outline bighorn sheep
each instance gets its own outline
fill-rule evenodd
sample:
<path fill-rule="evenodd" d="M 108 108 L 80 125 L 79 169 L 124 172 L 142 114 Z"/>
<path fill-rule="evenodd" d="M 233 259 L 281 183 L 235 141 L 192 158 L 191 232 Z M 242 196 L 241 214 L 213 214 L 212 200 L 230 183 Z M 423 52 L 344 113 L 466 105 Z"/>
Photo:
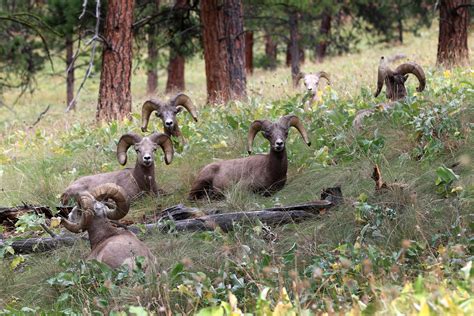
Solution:
<path fill-rule="evenodd" d="M 426 82 L 426 78 L 423 69 L 417 64 L 413 62 L 409 62 L 401 64 L 393 71 L 388 65 L 388 61 L 382 56 L 379 63 L 378 72 L 377 90 L 375 93 L 375 98 L 379 95 L 385 81 L 386 89 L 386 97 L 392 101 L 396 101 L 406 97 L 407 93 L 405 86 L 405 82 L 408 78 L 408 74 L 413 74 L 419 79 L 419 85 L 416 90 L 420 92 L 424 90 Z"/>
<path fill-rule="evenodd" d="M 198 199 L 206 196 L 215 197 L 222 195 L 222 192 L 234 183 L 239 183 L 243 187 L 252 191 L 261 193 L 265 195 L 269 195 L 283 188 L 285 184 L 288 165 L 287 155 L 285 148 L 285 142 L 287 138 L 289 128 L 294 127 L 299 131 L 303 139 L 308 146 L 311 144 L 308 138 L 306 131 L 298 117 L 293 115 L 285 115 L 277 122 L 273 123 L 267 120 L 256 120 L 251 124 L 248 135 L 248 152 L 251 153 L 254 138 L 259 131 L 262 131 L 264 137 L 270 142 L 271 148 L 269 154 L 255 156 L 212 163 L 204 167 L 199 173 L 193 184 L 188 199 Z"/>
<path fill-rule="evenodd" d="M 188 111 L 197 123 L 197 112 L 190 98 L 186 95 L 181 93 L 172 98 L 167 102 L 159 101 L 161 100 L 151 99 L 145 102 L 142 107 L 142 132 L 146 131 L 150 116 L 154 110 L 156 112 L 156 116 L 162 119 L 164 126 L 164 132 L 169 136 L 182 136 L 175 116 L 184 108 Z"/>
<path fill-rule="evenodd" d="M 401 64 L 393 71 L 388 65 L 389 61 L 383 56 L 382 56 L 379 63 L 378 72 L 377 90 L 374 96 L 377 97 L 380 93 L 385 82 L 386 88 L 386 96 L 391 102 L 378 104 L 374 108 L 361 110 L 357 112 L 353 121 L 353 127 L 356 129 L 360 129 L 362 125 L 362 122 L 365 117 L 370 116 L 378 109 L 385 111 L 392 109 L 396 104 L 397 101 L 406 97 L 407 93 L 404 83 L 408 78 L 408 74 L 411 73 L 417 77 L 419 81 L 419 85 L 416 90 L 420 92 L 424 90 L 426 83 L 426 78 L 423 69 L 417 64 L 413 62 L 409 62 Z"/>
<path fill-rule="evenodd" d="M 303 79 L 305 87 L 306 87 L 307 91 L 311 95 L 311 99 L 307 104 L 308 106 L 312 103 L 316 101 L 318 96 L 317 95 L 319 87 L 320 79 L 323 78 L 327 80 L 328 84 L 330 84 L 330 81 L 329 74 L 323 71 L 319 71 L 321 72 L 306 74 L 302 72 L 299 73 L 296 78 L 296 84 L 297 86 L 299 82 L 302 78 Z"/>
<path fill-rule="evenodd" d="M 82 177 L 75 181 L 67 187 L 61 198 L 62 203 L 66 204 L 71 197 L 82 191 L 89 191 L 98 186 L 105 183 L 114 183 L 124 188 L 129 199 L 139 196 L 143 191 L 150 192 L 155 194 L 159 193 L 155 178 L 154 153 L 159 145 L 165 153 L 165 163 L 170 164 L 173 158 L 173 148 L 172 143 L 169 137 L 162 133 L 154 133 L 146 138 L 134 133 L 127 133 L 121 137 L 117 146 L 117 159 L 121 165 L 125 165 L 127 160 L 127 151 L 132 144 L 137 154 L 137 160 L 134 168 L 127 168 L 122 170 Z"/>
<path fill-rule="evenodd" d="M 107 219 L 117 220 L 126 216 L 129 210 L 129 203 L 126 192 L 118 185 L 111 183 L 107 183 L 96 187 L 90 191 L 85 191 L 78 193 L 75 197 L 78 204 L 81 215 L 78 223 L 73 222 L 61 217 L 61 223 L 65 228 L 74 233 L 79 233 L 87 230 L 90 243 L 91 252 L 87 258 L 89 260 L 95 259 L 108 265 L 114 269 L 126 263 L 131 270 L 135 265 L 135 258 L 142 255 L 145 259 L 145 267 L 154 266 L 156 259 L 145 244 L 138 239 L 132 232 L 114 227 Z M 106 205 L 100 202 L 109 199 L 115 201 L 116 207 L 114 210 L 110 210 Z"/>

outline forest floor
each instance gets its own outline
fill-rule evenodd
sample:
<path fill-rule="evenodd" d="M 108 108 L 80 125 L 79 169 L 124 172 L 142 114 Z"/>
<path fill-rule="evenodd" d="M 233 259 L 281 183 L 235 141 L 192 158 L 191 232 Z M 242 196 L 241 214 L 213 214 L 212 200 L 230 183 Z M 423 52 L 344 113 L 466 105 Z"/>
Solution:
<path fill-rule="evenodd" d="M 199 122 L 195 123 L 185 111 L 177 117 L 187 144 L 176 139 L 175 158 L 168 167 L 162 161 L 162 153 L 157 153 L 157 183 L 171 194 L 158 198 L 146 197 L 134 203 L 127 218 L 137 222 L 158 210 L 181 203 L 207 210 L 241 211 L 301 203 L 318 199 L 323 188 L 340 185 L 344 196 L 344 204 L 303 223 L 268 228 L 260 223 L 237 225 L 233 232 L 212 231 L 195 233 L 171 232 L 142 236 L 159 261 L 159 274 L 151 279 L 143 277 L 142 272 L 113 271 L 99 264 L 82 261 L 88 251 L 88 243 L 79 240 L 74 246 L 37 254 L 12 254 L 8 244 L 15 238 L 44 235 L 38 224 L 43 218 L 25 216 L 0 249 L 0 312 L 65 313 L 171 311 L 182 314 L 223 315 L 223 309 L 265 315 L 273 311 L 278 316 L 291 312 L 303 314 L 339 311 L 350 313 L 469 314 L 474 313 L 473 222 L 474 180 L 473 168 L 474 66 L 445 70 L 435 68 L 437 29 L 420 31 L 420 37 L 408 36 L 404 45 L 375 45 L 358 53 L 329 58 L 322 64 L 304 63 L 301 70 L 307 72 L 323 70 L 331 74 L 332 85 L 322 88 L 321 101 L 308 112 L 303 111 L 304 88 L 291 88 L 290 69 L 282 66 L 272 72 L 258 69 L 248 79 L 248 102 L 231 102 L 226 106 L 205 106 L 205 77 L 203 60 L 195 59 L 186 64 L 186 91 L 199 109 Z M 27 203 L 56 206 L 63 189 L 80 176 L 121 169 L 115 158 L 116 143 L 122 134 L 131 131 L 140 133 L 140 109 L 145 99 L 146 80 L 143 69 L 137 66 L 132 80 L 133 112 L 131 120 L 98 125 L 94 122 L 99 76 L 95 74 L 87 81 L 75 112 L 65 113 L 65 79 L 45 71 L 37 80 L 38 86 L 32 94 L 25 94 L 12 109 L 0 108 L 0 207 Z M 287 145 L 289 161 L 288 181 L 284 188 L 269 198 L 242 191 L 237 186 L 226 192 L 223 201 L 187 202 L 186 197 L 192 182 L 201 167 L 212 161 L 247 156 L 245 145 L 249 125 L 256 119 L 277 119 L 289 113 L 299 115 L 308 131 L 312 146 L 307 148 L 295 130 L 291 130 Z M 374 98 L 379 57 L 403 53 L 424 67 L 427 78 L 426 91 L 414 92 L 418 82 L 412 75 L 408 81 L 409 97 L 390 111 L 379 111 L 364 120 L 361 130 L 355 130 L 352 125 L 356 112 L 385 101 L 384 93 Z M 375 190 L 371 174 L 375 164 L 379 165 L 385 181 L 402 183 L 405 188 L 381 193 Z M 253 153 L 266 153 L 269 148 L 267 141 L 257 135 Z M 12 92 L 4 96 L 5 104 L 12 104 L 19 94 Z M 152 116 L 150 129 L 161 130 L 161 122 Z M 130 153 L 128 166 L 135 164 L 135 153 Z M 49 106 L 48 112 L 35 124 L 39 114 Z M 468 42 L 474 52 L 472 32 Z M 159 83 L 162 92 L 165 79 L 160 77 Z"/>

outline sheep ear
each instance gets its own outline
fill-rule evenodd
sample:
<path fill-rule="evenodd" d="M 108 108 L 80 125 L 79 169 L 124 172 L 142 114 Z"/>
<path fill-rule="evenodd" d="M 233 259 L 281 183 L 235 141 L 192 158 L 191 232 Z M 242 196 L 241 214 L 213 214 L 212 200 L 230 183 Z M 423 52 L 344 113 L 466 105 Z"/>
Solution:
<path fill-rule="evenodd" d="M 295 127 L 299 132 L 306 144 L 310 147 L 311 143 L 309 140 L 306 130 L 303 125 L 301 121 L 297 116 L 293 115 L 285 115 L 287 116 L 283 116 L 280 120 L 280 123 L 288 129 L 291 127 Z"/>
<path fill-rule="evenodd" d="M 152 99 L 150 99 L 145 102 L 142 107 L 142 126 L 141 128 L 142 132 L 146 132 L 148 123 L 152 112 L 154 111 L 158 111 L 162 105 L 160 101 Z"/>
<path fill-rule="evenodd" d="M 127 161 L 127 152 L 130 146 L 140 142 L 142 139 L 142 137 L 134 133 L 129 133 L 122 135 L 117 146 L 117 157 L 118 161 L 121 165 L 125 165 Z"/>
<path fill-rule="evenodd" d="M 150 140 L 154 142 L 161 147 L 165 155 L 164 158 L 165 158 L 165 162 L 167 165 L 171 163 L 173 158 L 174 152 L 173 145 L 171 140 L 168 135 L 161 133 L 153 133 L 153 134 L 149 136 Z"/>

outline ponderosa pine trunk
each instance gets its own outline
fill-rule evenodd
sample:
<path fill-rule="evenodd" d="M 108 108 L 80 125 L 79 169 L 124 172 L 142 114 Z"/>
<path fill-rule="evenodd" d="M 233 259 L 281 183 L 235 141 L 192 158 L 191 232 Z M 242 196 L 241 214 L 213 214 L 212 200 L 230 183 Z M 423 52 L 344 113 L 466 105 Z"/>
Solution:
<path fill-rule="evenodd" d="M 470 0 L 441 0 L 439 7 L 440 12 L 439 31 L 439 36 L 437 56 L 437 65 L 443 66 L 449 68 L 458 65 L 469 65 L 468 30 L 470 18 L 469 15 L 469 6 L 472 5 Z"/>
<path fill-rule="evenodd" d="M 297 12 L 290 12 L 289 20 L 290 34 L 290 47 L 289 51 L 291 60 L 291 74 L 293 81 L 293 83 L 296 87 L 296 78 L 300 71 L 300 60 L 299 51 L 300 53 L 298 42 L 298 17 Z"/>
<path fill-rule="evenodd" d="M 158 47 L 157 39 L 158 31 L 158 26 L 155 24 L 149 24 L 147 32 L 147 50 L 148 54 L 147 67 L 147 94 L 152 95 L 156 94 L 158 87 L 158 52 L 159 54 Z M 155 8 L 158 12 L 160 4 L 160 0 L 154 0 Z"/>
<path fill-rule="evenodd" d="M 201 19 L 203 27 L 203 38 L 208 101 L 210 103 L 226 102 L 230 100 L 245 98 L 246 94 L 245 51 L 245 40 L 243 28 L 243 20 L 241 0 L 228 0 L 224 1 L 216 0 L 200 0 Z"/>
<path fill-rule="evenodd" d="M 321 40 L 317 43 L 316 48 L 315 54 L 316 60 L 317 62 L 322 63 L 323 62 L 325 57 L 326 57 L 327 48 L 329 43 L 329 36 L 331 25 L 331 16 L 329 13 L 325 12 L 322 17 L 319 33 L 319 36 L 321 36 Z"/>
<path fill-rule="evenodd" d="M 178 52 L 170 46 L 169 61 L 167 69 L 168 74 L 166 88 L 165 92 L 169 93 L 177 91 L 183 91 L 185 88 L 185 57 Z M 177 13 L 173 18 L 182 18 L 185 13 L 188 6 L 188 0 L 176 0 L 173 8 Z"/>
<path fill-rule="evenodd" d="M 147 94 L 152 95 L 156 93 L 158 86 L 158 68 L 157 70 L 158 62 L 158 47 L 156 38 L 157 34 L 157 25 L 149 25 L 148 32 L 148 36 L 147 49 L 148 53 L 147 72 Z"/>
<path fill-rule="evenodd" d="M 117 119 L 122 119 L 130 115 L 131 109 L 131 80 L 132 58 L 132 29 L 134 5 L 135 0 L 108 0 L 107 11 L 105 22 L 104 39 L 105 41 L 102 56 L 102 67 L 97 110 L 96 117 L 97 121 L 109 121 Z"/>
<path fill-rule="evenodd" d="M 185 72 L 185 57 L 180 55 L 176 55 L 170 50 L 170 60 L 168 66 L 168 76 L 166 88 L 166 93 L 169 93 L 177 91 L 183 91 L 185 88 L 185 80 L 184 76 Z"/>
<path fill-rule="evenodd" d="M 273 41 L 273 40 L 270 34 L 266 33 L 265 33 L 264 37 L 265 45 L 265 52 L 268 62 L 268 68 L 272 70 L 276 68 L 277 62 L 277 43 Z"/>
<path fill-rule="evenodd" d="M 68 35 L 65 42 L 66 50 L 66 66 L 67 72 L 66 76 L 67 76 L 66 82 L 67 86 L 66 88 L 67 92 L 67 102 L 66 106 L 75 111 L 75 102 L 73 105 L 72 103 L 74 99 L 74 91 L 75 73 L 74 60 L 73 41 L 72 36 Z"/>
<path fill-rule="evenodd" d="M 253 74 L 253 43 L 254 45 L 253 38 L 253 32 L 251 31 L 246 31 L 245 36 L 245 59 L 246 73 L 249 74 Z"/>

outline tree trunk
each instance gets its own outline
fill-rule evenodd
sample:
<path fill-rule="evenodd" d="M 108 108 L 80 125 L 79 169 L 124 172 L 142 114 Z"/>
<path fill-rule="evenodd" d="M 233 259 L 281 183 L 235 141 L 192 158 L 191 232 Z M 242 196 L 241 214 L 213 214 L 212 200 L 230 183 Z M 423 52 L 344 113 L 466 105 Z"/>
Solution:
<path fill-rule="evenodd" d="M 75 102 L 73 105 L 72 103 L 74 99 L 74 83 L 75 79 L 74 74 L 75 71 L 74 62 L 73 41 L 71 36 L 66 36 L 66 58 L 67 80 L 66 79 L 67 86 L 67 102 L 66 106 L 75 111 Z"/>
<path fill-rule="evenodd" d="M 213 103 L 222 102 L 226 102 L 233 99 L 240 99 L 246 96 L 245 53 L 245 43 L 243 27 L 242 5 L 240 0 L 228 0 L 223 2 L 219 0 L 200 0 L 201 17 L 203 28 L 203 39 L 207 86 L 208 102 Z"/>
<path fill-rule="evenodd" d="M 468 30 L 470 18 L 469 15 L 469 6 L 472 2 L 469 0 L 441 0 L 439 9 L 440 11 L 439 34 L 437 57 L 437 65 L 444 66 L 449 68 L 458 65 L 469 65 L 468 35 Z"/>
<path fill-rule="evenodd" d="M 166 88 L 165 92 L 169 93 L 177 91 L 183 91 L 185 88 L 185 57 L 179 54 L 174 48 L 170 46 L 169 61 L 167 69 L 168 74 Z M 187 11 L 188 4 L 188 0 L 176 0 L 173 8 L 177 13 L 174 18 L 182 19 Z"/>
<path fill-rule="evenodd" d="M 289 20 L 290 32 L 290 47 L 289 51 L 291 59 L 291 73 L 293 81 L 294 86 L 296 86 L 296 78 L 300 71 L 300 52 L 298 44 L 298 19 L 297 12 L 290 12 Z"/>
<path fill-rule="evenodd" d="M 319 33 L 321 37 L 320 41 L 317 43 L 316 48 L 316 61 L 320 63 L 322 63 L 324 60 L 329 42 L 328 38 L 331 26 L 331 16 L 329 13 L 325 12 L 322 17 Z"/>
<path fill-rule="evenodd" d="M 170 49 L 170 60 L 168 66 L 168 76 L 166 88 L 166 93 L 169 93 L 177 91 L 183 91 L 185 88 L 185 82 L 184 78 L 185 70 L 185 57 L 179 55 L 175 55 Z"/>
<path fill-rule="evenodd" d="M 401 17 L 399 17 L 398 22 L 398 33 L 399 41 L 402 45 L 403 43 L 403 22 Z"/>
<path fill-rule="evenodd" d="M 274 42 L 270 34 L 266 33 L 264 36 L 265 46 L 265 52 L 268 62 L 268 68 L 272 70 L 276 68 L 277 60 L 277 43 Z"/>
<path fill-rule="evenodd" d="M 248 30 L 245 34 L 245 59 L 246 73 L 249 74 L 253 74 L 253 32 Z"/>
<path fill-rule="evenodd" d="M 122 119 L 130 115 L 131 109 L 131 79 L 132 57 L 132 29 L 134 5 L 135 0 L 109 0 L 105 22 L 105 43 L 103 48 L 102 61 L 102 68 L 99 92 L 99 98 L 96 117 L 98 121 L 109 121 L 117 119 Z"/>
<path fill-rule="evenodd" d="M 149 25 L 148 32 L 148 40 L 147 47 L 148 51 L 147 76 L 147 94 L 152 95 L 156 93 L 158 86 L 158 68 L 157 70 L 158 62 L 158 46 L 156 38 L 157 34 L 157 25 L 151 24 L 153 25 Z"/>

